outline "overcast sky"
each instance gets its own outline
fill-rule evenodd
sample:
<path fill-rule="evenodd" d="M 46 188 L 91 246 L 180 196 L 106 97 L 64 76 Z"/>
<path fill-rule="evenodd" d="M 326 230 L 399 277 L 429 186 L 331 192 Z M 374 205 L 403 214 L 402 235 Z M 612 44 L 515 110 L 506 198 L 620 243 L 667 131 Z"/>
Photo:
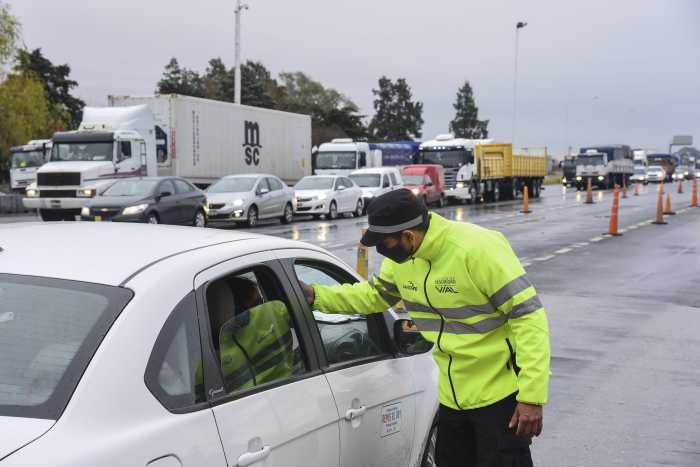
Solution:
<path fill-rule="evenodd" d="M 251 8 L 243 14 L 243 58 L 262 61 L 273 73 L 300 70 L 349 96 L 369 116 L 373 112 L 371 91 L 379 76 L 406 77 L 416 98 L 424 103 L 424 140 L 447 131 L 457 88 L 465 80 L 471 80 L 481 118 L 490 119 L 490 137 L 507 142 L 512 140 L 515 22 L 528 21 L 520 33 L 516 143 L 520 146 L 547 146 L 559 155 L 572 146 L 622 142 L 636 147 L 665 148 L 673 134 L 691 134 L 700 142 L 700 1 L 696 0 L 422 0 L 247 0 Z M 181 65 L 203 71 L 209 58 L 221 56 L 227 64 L 233 65 L 234 0 L 120 0 L 111 2 L 88 0 L 9 0 L 13 12 L 20 19 L 27 48 L 41 47 L 53 63 L 68 63 L 80 85 L 77 93 L 90 105 L 104 105 L 108 94 L 151 95 L 169 57 L 177 57 Z"/>

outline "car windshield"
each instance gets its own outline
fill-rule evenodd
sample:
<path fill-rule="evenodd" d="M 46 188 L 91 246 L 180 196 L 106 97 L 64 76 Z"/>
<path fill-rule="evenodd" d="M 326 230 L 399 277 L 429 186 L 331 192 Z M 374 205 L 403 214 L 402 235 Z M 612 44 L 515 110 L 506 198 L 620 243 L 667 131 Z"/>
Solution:
<path fill-rule="evenodd" d="M 316 165 L 316 169 L 356 169 L 356 152 L 320 152 L 317 154 Z"/>
<path fill-rule="evenodd" d="M 254 177 L 232 177 L 230 178 L 224 178 L 218 181 L 208 188 L 206 192 L 213 193 L 226 193 L 251 192 L 258 178 Z"/>
<path fill-rule="evenodd" d="M 12 152 L 12 168 L 18 168 L 39 167 L 44 164 L 44 158 L 43 151 L 38 150 L 32 151 Z"/>
<path fill-rule="evenodd" d="M 424 176 L 422 175 L 403 175 L 402 177 L 405 185 L 422 185 L 424 182 Z"/>
<path fill-rule="evenodd" d="M 664 169 L 660 166 L 649 166 L 647 170 L 650 171 L 658 172 L 659 171 L 663 171 Z"/>
<path fill-rule="evenodd" d="M 0 274 L 0 372 L 0 416 L 57 419 L 66 405 L 92 356 L 109 327 L 133 294 L 127 289 L 72 281 Z"/>
<path fill-rule="evenodd" d="M 122 180 L 116 182 L 103 192 L 101 196 L 144 196 L 152 193 L 158 181 L 156 180 Z"/>
<path fill-rule="evenodd" d="M 113 142 L 93 142 L 91 143 L 57 143 L 53 145 L 51 156 L 51 161 L 113 161 Z"/>
<path fill-rule="evenodd" d="M 583 165 L 603 165 L 603 155 L 579 155 L 576 159 L 576 164 L 580 166 Z"/>
<path fill-rule="evenodd" d="M 441 165 L 444 167 L 460 167 L 468 163 L 473 163 L 474 161 L 473 151 L 470 149 L 457 149 L 439 150 L 425 149 L 421 151 L 421 162 L 427 164 L 436 164 Z"/>
<path fill-rule="evenodd" d="M 332 189 L 334 178 L 332 177 L 304 177 L 296 184 L 294 188 L 298 190 L 328 190 Z"/>
<path fill-rule="evenodd" d="M 639 174 L 643 175 L 646 174 L 646 169 L 642 167 L 638 168 L 634 168 L 634 174 Z"/>
<path fill-rule="evenodd" d="M 381 174 L 354 174 L 349 176 L 358 186 L 363 187 L 380 187 L 381 178 Z"/>

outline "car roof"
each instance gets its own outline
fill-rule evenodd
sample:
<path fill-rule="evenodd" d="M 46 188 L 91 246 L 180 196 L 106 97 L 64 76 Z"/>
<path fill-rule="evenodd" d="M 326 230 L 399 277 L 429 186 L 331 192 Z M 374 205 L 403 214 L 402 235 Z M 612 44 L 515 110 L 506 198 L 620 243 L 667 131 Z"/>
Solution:
<path fill-rule="evenodd" d="M 223 178 L 249 178 L 268 177 L 272 177 L 277 178 L 276 176 L 271 174 L 257 173 L 246 173 L 244 174 L 233 174 L 224 176 Z"/>
<path fill-rule="evenodd" d="M 354 171 L 349 175 L 358 174 L 381 174 L 393 172 L 399 172 L 396 167 L 380 167 L 376 168 L 367 168 L 359 169 Z"/>
<path fill-rule="evenodd" d="M 298 247 L 298 242 L 244 232 L 235 232 L 204 228 L 169 226 L 157 226 L 145 224 L 86 222 L 65 222 L 33 223 L 6 224 L 0 227 L 0 273 L 38 276 L 114 285 L 120 285 L 128 278 L 155 263 L 178 254 L 210 246 L 254 239 L 264 239 L 267 247 Z"/>

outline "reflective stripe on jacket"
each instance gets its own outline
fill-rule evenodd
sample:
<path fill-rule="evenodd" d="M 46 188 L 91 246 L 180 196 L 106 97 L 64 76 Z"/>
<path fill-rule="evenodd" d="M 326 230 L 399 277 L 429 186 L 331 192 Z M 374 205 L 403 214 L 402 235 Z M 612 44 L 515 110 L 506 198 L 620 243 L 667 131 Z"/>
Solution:
<path fill-rule="evenodd" d="M 385 258 L 379 275 L 366 282 L 333 286 L 313 285 L 316 296 L 314 306 L 317 310 L 333 313 L 369 313 L 382 312 L 402 299 L 407 311 L 425 338 L 436 344 L 433 355 L 439 369 L 439 397 L 442 404 L 455 409 L 470 409 L 491 405 L 518 390 L 518 401 L 543 405 L 547 400 L 550 360 L 548 325 L 543 306 L 510 244 L 501 233 L 470 224 L 449 221 L 432 212 L 429 227 L 419 249 L 411 259 L 401 265 Z M 511 346 L 520 371 L 517 376 L 511 361 Z"/>

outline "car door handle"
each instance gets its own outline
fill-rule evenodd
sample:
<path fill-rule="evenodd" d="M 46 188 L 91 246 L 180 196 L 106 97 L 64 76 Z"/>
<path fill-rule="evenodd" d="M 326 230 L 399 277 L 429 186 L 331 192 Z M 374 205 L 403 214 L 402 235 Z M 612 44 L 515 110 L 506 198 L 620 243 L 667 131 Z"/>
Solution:
<path fill-rule="evenodd" d="M 242 467 L 248 466 L 254 463 L 259 462 L 266 458 L 270 455 L 271 451 L 271 446 L 263 446 L 260 450 L 253 452 L 248 452 L 243 454 L 239 457 L 237 462 L 237 466 Z"/>
<path fill-rule="evenodd" d="M 350 421 L 361 417 L 365 414 L 366 410 L 366 406 L 361 406 L 361 407 L 354 409 L 348 409 L 345 414 L 345 420 Z"/>

